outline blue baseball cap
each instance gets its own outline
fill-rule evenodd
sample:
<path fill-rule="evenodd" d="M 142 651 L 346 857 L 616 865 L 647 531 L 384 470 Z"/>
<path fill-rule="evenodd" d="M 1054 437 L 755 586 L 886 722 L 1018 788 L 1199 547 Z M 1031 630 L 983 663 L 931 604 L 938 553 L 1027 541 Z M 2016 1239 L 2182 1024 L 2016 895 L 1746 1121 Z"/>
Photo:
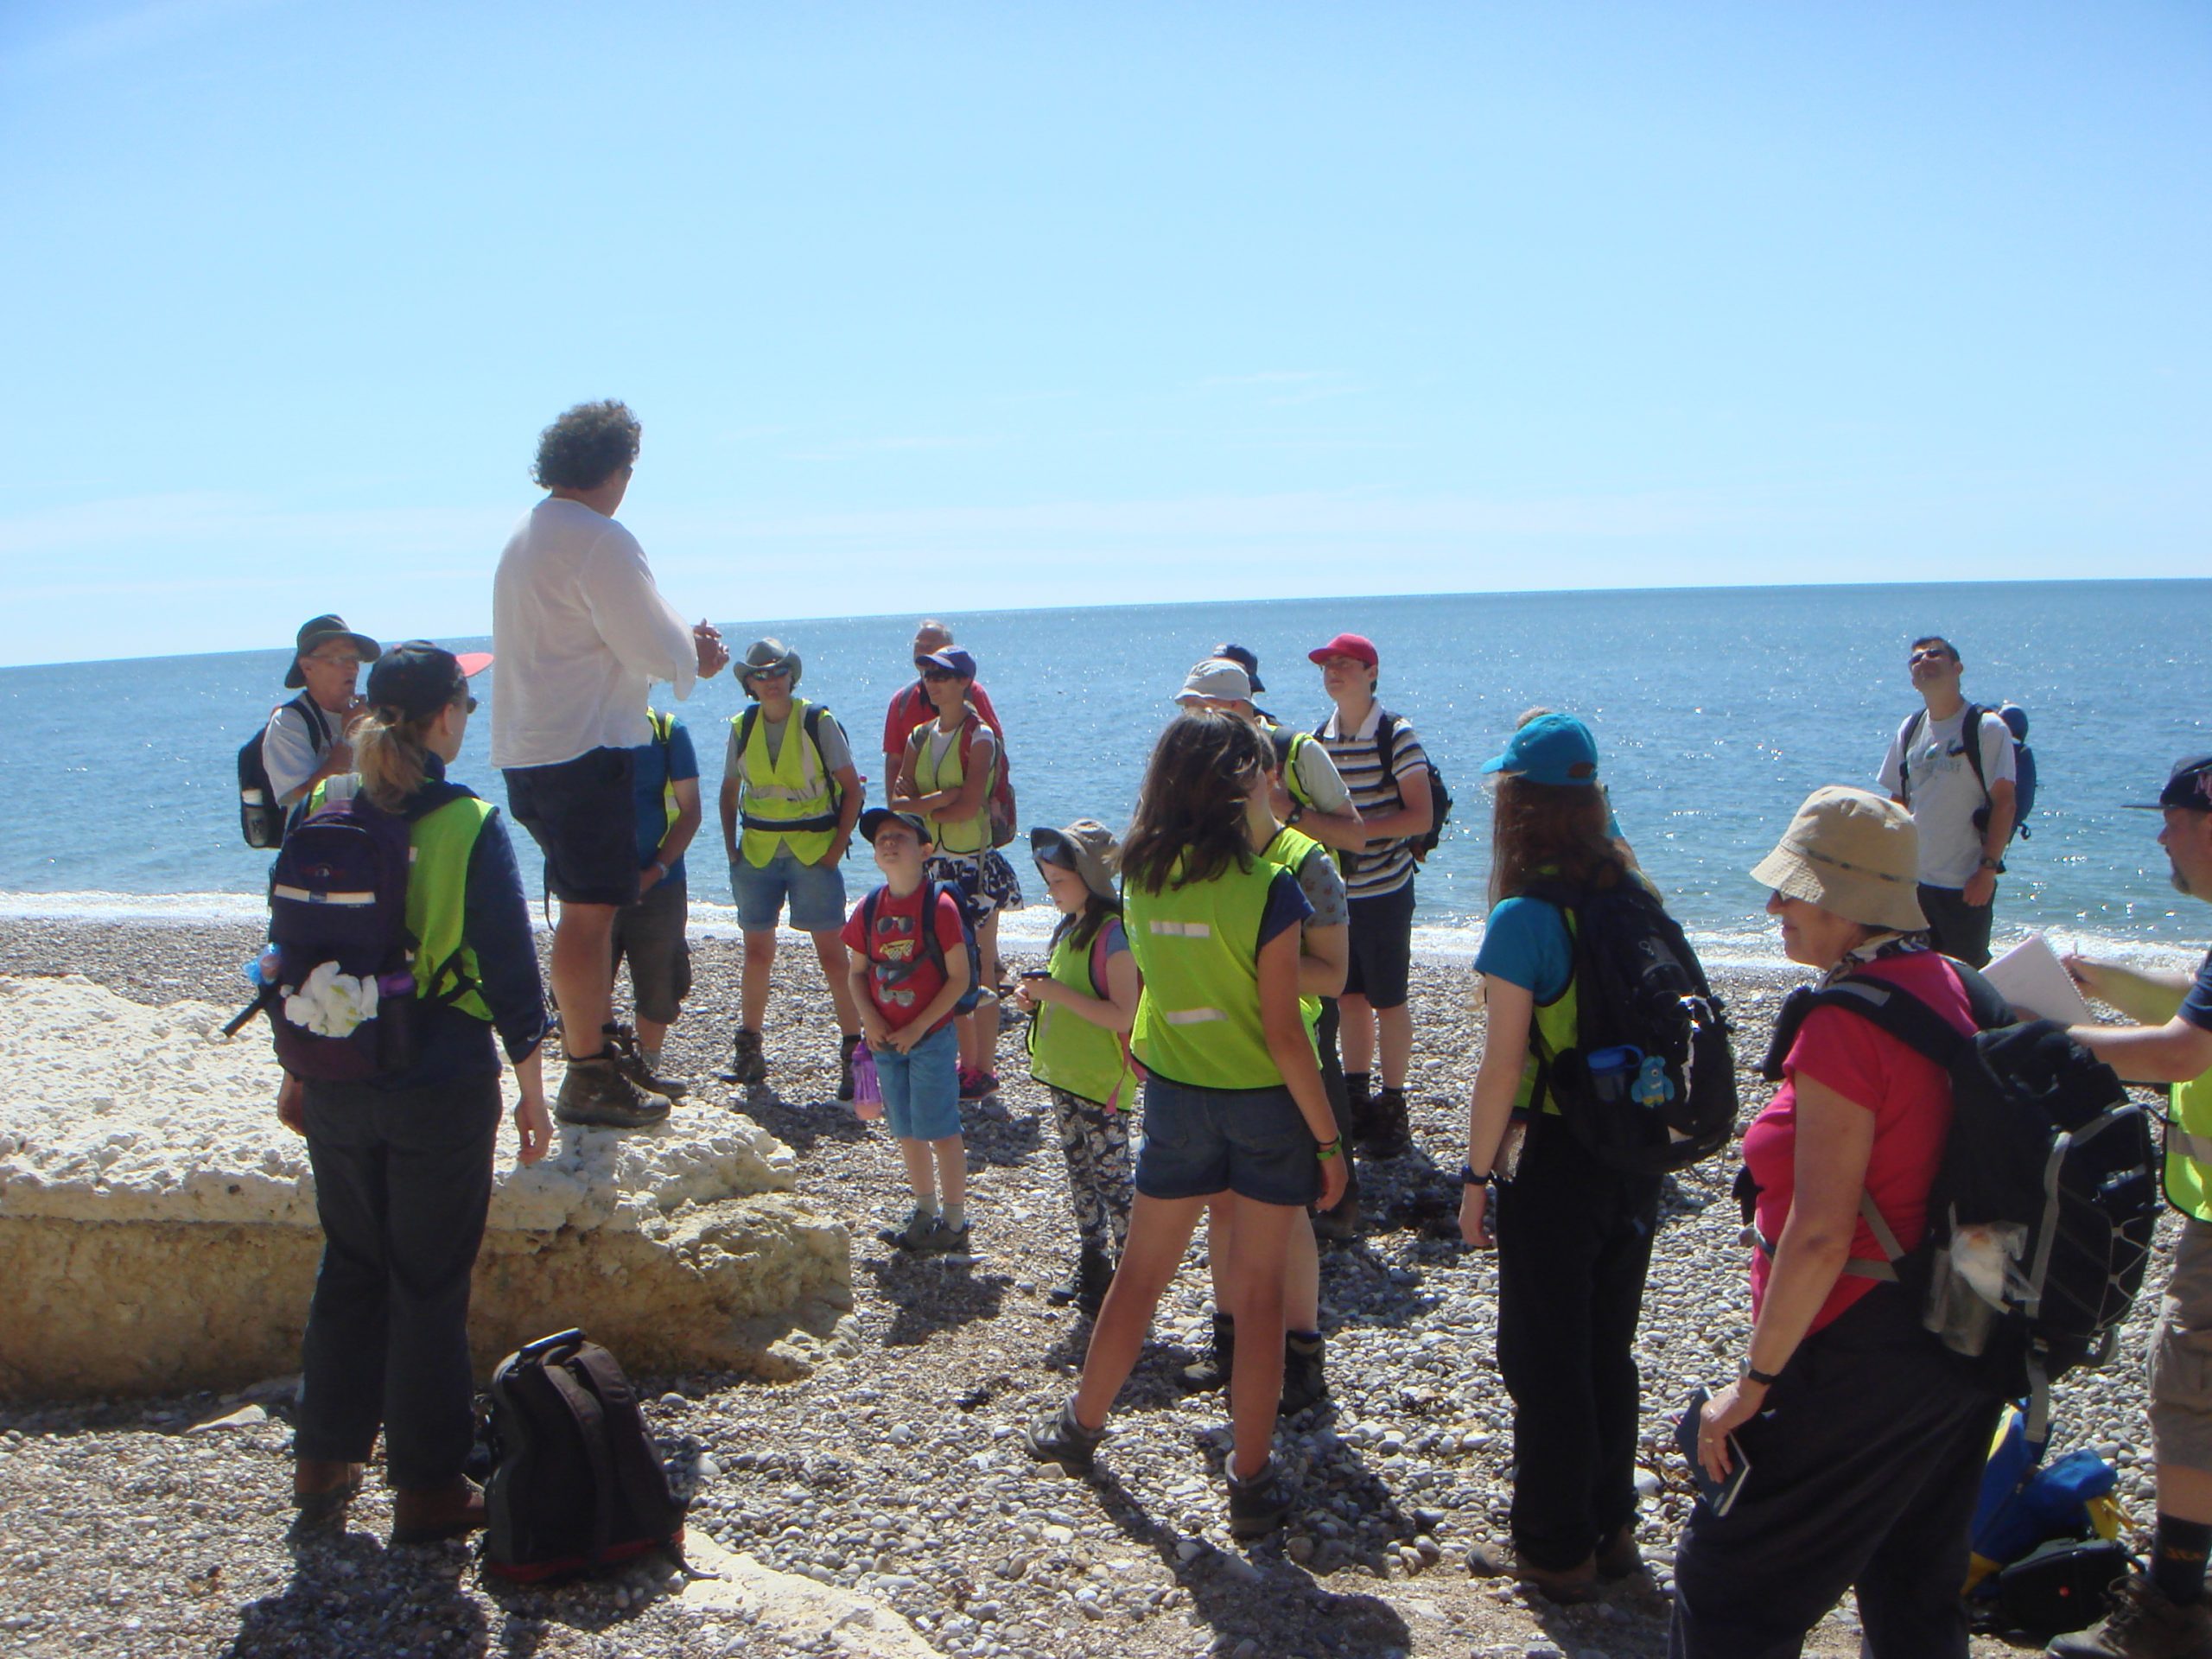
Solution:
<path fill-rule="evenodd" d="M 1597 751 L 1592 735 L 1580 720 L 1568 715 L 1552 713 L 1539 716 L 1515 731 L 1502 753 L 1482 766 L 1483 773 L 1503 772 L 1546 785 L 1596 785 L 1598 771 Z"/>
<path fill-rule="evenodd" d="M 972 681 L 976 677 L 976 667 L 973 656 L 963 648 L 955 645 L 916 658 L 918 665 L 925 664 L 948 671 L 958 677 Z"/>

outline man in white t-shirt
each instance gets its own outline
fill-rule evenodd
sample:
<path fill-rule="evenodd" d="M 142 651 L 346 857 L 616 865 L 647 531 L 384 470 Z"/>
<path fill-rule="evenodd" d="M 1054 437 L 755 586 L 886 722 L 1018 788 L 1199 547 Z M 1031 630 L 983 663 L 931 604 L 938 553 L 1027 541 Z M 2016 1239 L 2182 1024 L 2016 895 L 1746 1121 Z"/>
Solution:
<path fill-rule="evenodd" d="M 350 631 L 342 618 L 334 613 L 312 618 L 296 632 L 295 661 L 285 677 L 284 686 L 304 693 L 272 712 L 263 741 L 263 760 L 277 804 L 289 810 L 299 804 L 316 784 L 353 770 L 350 734 L 365 709 L 356 687 L 360 666 L 378 660 L 381 649 L 372 638 Z"/>
<path fill-rule="evenodd" d="M 639 899 L 640 867 L 634 805 L 634 751 L 652 735 L 646 715 L 651 683 L 666 680 L 680 700 L 728 660 L 718 631 L 705 622 L 689 626 L 660 594 L 637 539 L 613 518 L 632 476 L 642 429 L 626 405 L 610 399 L 569 409 L 541 435 L 534 475 L 550 493 L 518 524 L 501 556 L 495 577 L 493 761 L 505 776 L 511 812 L 543 849 L 549 887 L 563 901 L 552 949 L 551 977 L 568 1064 L 555 1115 L 568 1122 L 633 1128 L 665 1117 L 669 1105 L 634 1046 L 609 1025 L 613 972 L 612 933 L 618 910 Z"/>
<path fill-rule="evenodd" d="M 1939 635 L 1915 639 L 1908 663 L 1911 679 L 1925 706 L 1904 721 L 1886 753 L 1878 776 L 1882 787 L 1912 815 L 1919 839 L 1919 899 L 1936 950 L 1978 969 L 1989 962 L 1993 895 L 2015 820 L 2015 762 L 2012 734 L 1994 710 L 1977 710 L 1972 734 L 1965 730 L 1970 706 L 1959 689 L 1964 666 L 1954 645 Z"/>

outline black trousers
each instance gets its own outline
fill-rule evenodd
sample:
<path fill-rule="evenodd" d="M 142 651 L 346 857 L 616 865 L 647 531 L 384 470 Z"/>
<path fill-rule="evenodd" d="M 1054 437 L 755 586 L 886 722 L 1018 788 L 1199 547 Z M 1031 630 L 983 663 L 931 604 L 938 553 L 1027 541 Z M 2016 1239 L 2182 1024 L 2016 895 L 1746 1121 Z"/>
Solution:
<path fill-rule="evenodd" d="M 1993 903 L 1976 907 L 1965 902 L 1962 890 L 1920 885 L 1916 889 L 1921 906 L 1929 922 L 1931 941 L 1937 950 L 1978 969 L 1986 966 L 1991 958 L 1990 941 L 1993 918 Z"/>
<path fill-rule="evenodd" d="M 1358 1193 L 1357 1165 L 1350 1150 L 1355 1129 L 1351 1122 L 1347 1085 L 1342 1064 L 1339 1036 L 1340 1012 L 1337 998 L 1321 998 L 1321 1014 L 1315 1032 L 1320 1071 L 1339 1141 L 1348 1183 L 1340 1206 L 1356 1204 Z"/>
<path fill-rule="evenodd" d="M 307 1135 L 325 1241 L 304 1338 L 295 1454 L 302 1459 L 365 1462 L 383 1425 L 389 1478 L 396 1488 L 434 1487 L 461 1473 L 474 1440 L 473 1382 L 467 1332 L 471 1274 L 485 1228 L 501 1096 L 497 1074 L 396 1092 L 359 1084 L 308 1084 L 305 1105 Z"/>
<path fill-rule="evenodd" d="M 1969 1642 L 1960 1592 L 1967 1564 L 1969 1529 L 2001 1400 L 1967 1383 L 1920 1325 L 1910 1297 L 1880 1285 L 1830 1325 L 1802 1341 L 1770 1391 L 1764 1411 L 1738 1432 L 1751 1471 L 1727 1517 L 1697 1504 L 1677 1548 L 1671 1659 L 1778 1659 L 1798 1655 L 1809 1629 L 1855 1587 L 1867 1652 L 1875 1659 L 1966 1659 Z"/>
<path fill-rule="evenodd" d="M 1595 1162 L 1559 1118 L 1538 1115 L 1530 1122 L 1516 1175 L 1496 1190 L 1498 1272 L 1498 1361 L 1515 1406 L 1515 1473 L 1510 1524 L 1516 1550 L 1535 1566 L 1554 1571 L 1573 1567 L 1636 1516 L 1635 1466 L 1641 1382 L 1632 1347 L 1656 1222 L 1659 1178 L 1622 1176 Z"/>

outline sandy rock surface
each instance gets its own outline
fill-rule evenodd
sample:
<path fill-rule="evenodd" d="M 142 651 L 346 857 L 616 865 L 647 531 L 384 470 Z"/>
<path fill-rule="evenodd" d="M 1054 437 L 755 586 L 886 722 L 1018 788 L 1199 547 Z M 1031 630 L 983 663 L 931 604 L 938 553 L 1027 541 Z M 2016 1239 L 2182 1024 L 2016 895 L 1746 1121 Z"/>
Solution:
<path fill-rule="evenodd" d="M 1180 1395 L 1171 1376 L 1201 1345 L 1209 1307 L 1200 1249 L 1163 1306 L 1154 1342 L 1123 1394 L 1096 1484 L 1060 1478 L 1019 1451 L 1019 1428 L 1058 1407 L 1080 1363 L 1087 1325 L 1044 1296 L 1073 1258 L 1064 1165 L 1012 1030 L 1002 1039 L 998 1100 L 964 1114 L 974 1179 L 974 1255 L 914 1262 L 874 1238 L 903 1208 L 894 1147 L 833 1102 L 835 1038 L 809 954 L 786 941 L 770 1020 L 771 1086 L 743 1095 L 712 1081 L 735 1020 L 735 948 L 710 942 L 668 1064 L 701 1084 L 702 1107 L 769 1130 L 794 1154 L 794 1192 L 850 1224 L 860 1349 L 775 1387 L 709 1369 L 647 1376 L 648 1417 L 691 1508 L 690 1528 L 759 1569 L 798 1577 L 896 1616 L 867 1626 L 961 1659 L 1093 1656 L 1485 1656 L 1491 1659 L 1619 1659 L 1663 1653 L 1667 1565 L 1688 1500 L 1669 1418 L 1689 1388 L 1732 1371 L 1748 1329 L 1743 1257 L 1724 1160 L 1686 1174 L 1670 1190 L 1645 1302 L 1643 1545 L 1661 1590 L 1567 1610 L 1466 1572 L 1468 1546 L 1503 1535 L 1511 1413 L 1494 1368 L 1494 1266 L 1459 1243 L 1451 1217 L 1478 1039 L 1466 1022 L 1465 966 L 1416 970 L 1415 1154 L 1362 1171 L 1369 1195 L 1363 1234 L 1323 1261 L 1331 1402 L 1285 1427 L 1279 1445 L 1303 1489 L 1290 1525 L 1249 1550 L 1227 1538 L 1219 1466 L 1226 1440 L 1219 1398 Z M 342 1539 L 287 1547 L 285 1389 L 252 1396 L 185 1395 L 0 1413 L 0 1651 L 184 1654 L 829 1655 L 852 1651 L 836 1630 L 794 1624 L 722 1581 L 645 1567 L 611 1581 L 528 1593 L 486 1587 L 461 1547 L 388 1550 L 389 1498 L 372 1481 Z M 251 932 L 32 924 L 0 940 L 0 974 L 67 964 L 143 1003 L 226 996 Z M 2139 1357 L 2156 1300 L 2146 1293 L 2118 1360 L 2058 1389 L 2062 1444 L 2096 1446 L 2121 1465 L 2121 1494 L 2137 1523 L 2151 1514 Z M 1740 975 L 1729 981 L 1747 1062 L 1755 1059 L 1785 980 Z M 1848 1605 L 1817 1631 L 1807 1651 L 1840 1659 L 1859 1647 Z M 184 1433 L 258 1403 L 267 1421 Z M 2024 1650 L 1982 1637 L 1978 1656 Z"/>

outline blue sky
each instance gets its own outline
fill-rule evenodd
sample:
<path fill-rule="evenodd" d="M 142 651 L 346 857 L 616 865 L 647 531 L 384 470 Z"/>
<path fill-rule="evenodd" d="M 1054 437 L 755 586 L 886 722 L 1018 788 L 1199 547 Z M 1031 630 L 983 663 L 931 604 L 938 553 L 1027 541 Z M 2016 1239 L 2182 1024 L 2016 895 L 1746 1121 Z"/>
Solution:
<path fill-rule="evenodd" d="M 537 430 L 569 402 L 620 395 L 645 422 L 645 452 L 625 512 L 679 608 L 722 620 L 1235 596 L 1819 581 L 2201 575 L 2212 563 L 2212 10 L 2178 4 L 741 6 L 12 0 L 0 13 L 0 313 L 10 320 L 0 476 L 0 664 L 272 645 L 324 607 L 385 637 L 487 630 L 492 563 L 523 508 Z"/>

